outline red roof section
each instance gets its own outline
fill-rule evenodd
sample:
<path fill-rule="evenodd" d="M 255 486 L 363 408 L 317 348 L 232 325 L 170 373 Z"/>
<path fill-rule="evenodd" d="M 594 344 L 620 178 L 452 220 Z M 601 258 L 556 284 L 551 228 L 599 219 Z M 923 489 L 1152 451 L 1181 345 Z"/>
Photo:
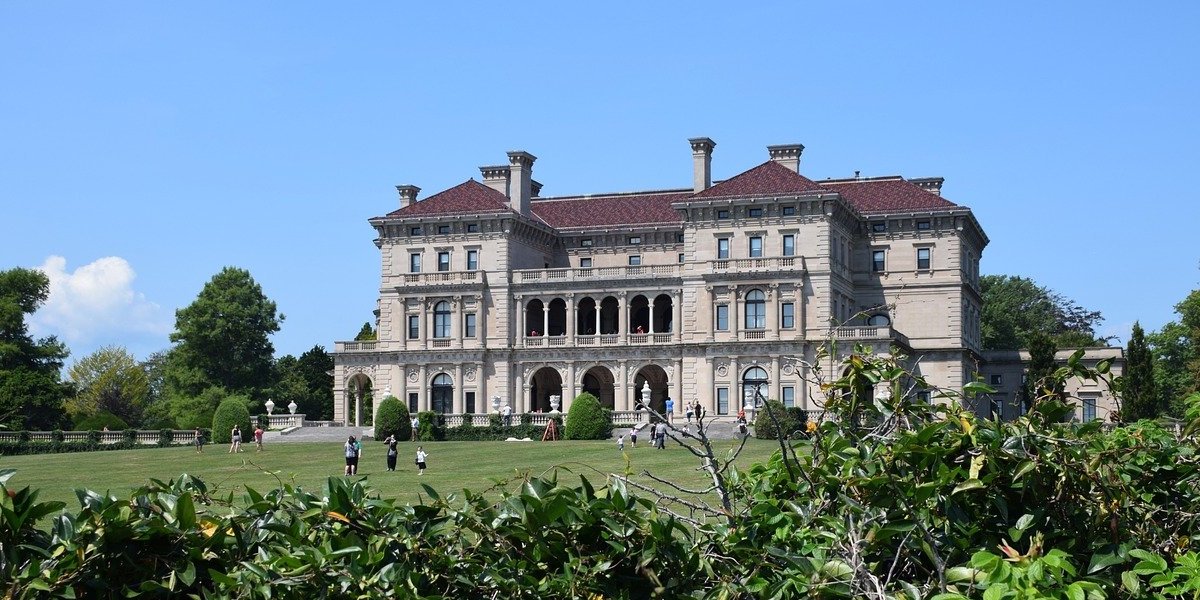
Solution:
<path fill-rule="evenodd" d="M 682 222 L 682 216 L 670 206 L 672 202 L 688 197 L 691 192 L 672 192 L 668 193 L 640 194 L 532 200 L 532 210 L 533 214 L 552 227 L 562 229 L 571 228 L 653 224 L 677 224 Z"/>
<path fill-rule="evenodd" d="M 840 193 L 860 213 L 898 212 L 929 210 L 942 210 L 959 207 L 956 204 L 900 178 L 879 180 L 843 180 L 822 182 L 823 188 Z"/>
<path fill-rule="evenodd" d="M 769 161 L 721 182 L 707 189 L 692 195 L 690 199 L 698 199 L 774 195 L 820 191 L 824 191 L 821 186 L 809 179 L 774 161 Z"/>
<path fill-rule="evenodd" d="M 512 212 L 505 195 L 472 179 L 463 183 L 399 209 L 388 213 L 387 217 L 404 217 L 424 215 L 437 215 L 465 213 Z"/>

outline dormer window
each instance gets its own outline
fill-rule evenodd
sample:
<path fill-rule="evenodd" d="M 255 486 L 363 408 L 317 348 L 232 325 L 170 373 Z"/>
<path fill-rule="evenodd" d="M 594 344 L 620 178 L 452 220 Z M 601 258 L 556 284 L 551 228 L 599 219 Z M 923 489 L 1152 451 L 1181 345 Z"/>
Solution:
<path fill-rule="evenodd" d="M 796 206 L 781 206 L 781 212 L 782 216 L 795 216 L 796 212 Z"/>
<path fill-rule="evenodd" d="M 451 225 L 438 225 L 438 234 L 449 234 L 451 231 Z"/>
<path fill-rule="evenodd" d="M 726 209 L 720 209 L 722 210 L 717 210 L 716 215 L 716 219 L 730 219 L 730 211 Z"/>
<path fill-rule="evenodd" d="M 479 223 L 468 223 L 466 226 L 466 231 L 469 233 L 477 233 L 479 230 Z"/>
<path fill-rule="evenodd" d="M 592 247 L 593 245 L 593 239 L 589 238 L 584 238 L 580 240 L 580 246 L 583 247 Z"/>
<path fill-rule="evenodd" d="M 414 226 L 410 228 L 410 235 L 412 236 L 416 236 L 421 235 L 422 231 L 420 226 Z"/>
<path fill-rule="evenodd" d="M 877 221 L 870 224 L 872 232 L 879 233 L 887 231 L 887 225 L 886 221 Z"/>
<path fill-rule="evenodd" d="M 763 216 L 763 208 L 749 208 L 747 212 L 747 216 L 751 218 L 758 218 Z"/>
<path fill-rule="evenodd" d="M 628 244 L 633 245 L 637 245 L 642 243 L 642 238 L 639 236 L 628 236 Z"/>
<path fill-rule="evenodd" d="M 917 230 L 924 231 L 931 229 L 931 222 L 928 220 L 917 221 Z"/>

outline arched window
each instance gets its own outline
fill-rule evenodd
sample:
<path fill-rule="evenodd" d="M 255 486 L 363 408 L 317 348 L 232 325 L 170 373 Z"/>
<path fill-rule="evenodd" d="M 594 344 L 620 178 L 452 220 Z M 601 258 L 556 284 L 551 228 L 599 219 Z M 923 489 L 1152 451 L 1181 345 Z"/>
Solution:
<path fill-rule="evenodd" d="M 743 406 L 749 408 L 760 407 L 768 398 L 768 376 L 766 371 L 759 367 L 751 367 L 745 371 L 742 379 L 743 395 Z"/>
<path fill-rule="evenodd" d="M 451 377 L 445 373 L 440 373 L 433 378 L 431 388 L 431 411 L 439 413 L 450 413 L 453 409 L 453 383 Z"/>
<path fill-rule="evenodd" d="M 450 337 L 450 306 L 448 302 L 444 301 L 440 301 L 434 305 L 434 321 L 433 334 L 434 338 L 446 338 Z"/>
<path fill-rule="evenodd" d="M 765 302 L 766 298 L 764 293 L 760 290 L 755 289 L 747 293 L 745 303 L 745 312 L 744 327 L 747 329 L 765 329 L 766 304 Z"/>
<path fill-rule="evenodd" d="M 867 321 L 867 326 L 885 326 L 890 325 L 890 320 L 887 315 L 881 314 L 876 314 L 870 316 Z"/>

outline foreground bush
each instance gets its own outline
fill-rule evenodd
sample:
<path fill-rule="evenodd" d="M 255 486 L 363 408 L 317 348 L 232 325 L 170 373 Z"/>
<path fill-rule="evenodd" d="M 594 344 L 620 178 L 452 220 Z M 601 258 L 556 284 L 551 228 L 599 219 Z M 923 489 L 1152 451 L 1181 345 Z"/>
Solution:
<path fill-rule="evenodd" d="M 612 433 L 612 426 L 610 412 L 599 404 L 599 400 L 592 394 L 584 392 L 574 399 L 568 412 L 563 430 L 563 439 L 576 440 L 591 440 L 608 439 Z"/>
<path fill-rule="evenodd" d="M 397 440 L 406 441 L 411 437 L 411 420 L 406 406 L 397 398 L 393 396 L 387 396 L 381 402 L 377 409 L 374 423 L 375 439 L 384 441 L 390 435 L 395 436 Z"/>

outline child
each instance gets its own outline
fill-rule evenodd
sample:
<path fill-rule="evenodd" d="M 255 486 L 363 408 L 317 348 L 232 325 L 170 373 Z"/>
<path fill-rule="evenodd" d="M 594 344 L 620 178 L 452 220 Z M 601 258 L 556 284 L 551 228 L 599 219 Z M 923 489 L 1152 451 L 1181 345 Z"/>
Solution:
<path fill-rule="evenodd" d="M 426 462 L 428 454 L 424 452 L 421 446 L 418 446 L 416 453 L 416 458 L 415 462 L 419 470 L 419 475 L 423 475 L 425 471 L 426 467 Z"/>
<path fill-rule="evenodd" d="M 617 446 L 619 451 L 623 451 L 625 447 L 624 434 L 620 435 L 617 441 Z"/>
<path fill-rule="evenodd" d="M 259 452 L 263 451 L 263 442 L 264 430 L 260 424 L 254 431 L 254 437 L 256 445 L 256 451 Z"/>

